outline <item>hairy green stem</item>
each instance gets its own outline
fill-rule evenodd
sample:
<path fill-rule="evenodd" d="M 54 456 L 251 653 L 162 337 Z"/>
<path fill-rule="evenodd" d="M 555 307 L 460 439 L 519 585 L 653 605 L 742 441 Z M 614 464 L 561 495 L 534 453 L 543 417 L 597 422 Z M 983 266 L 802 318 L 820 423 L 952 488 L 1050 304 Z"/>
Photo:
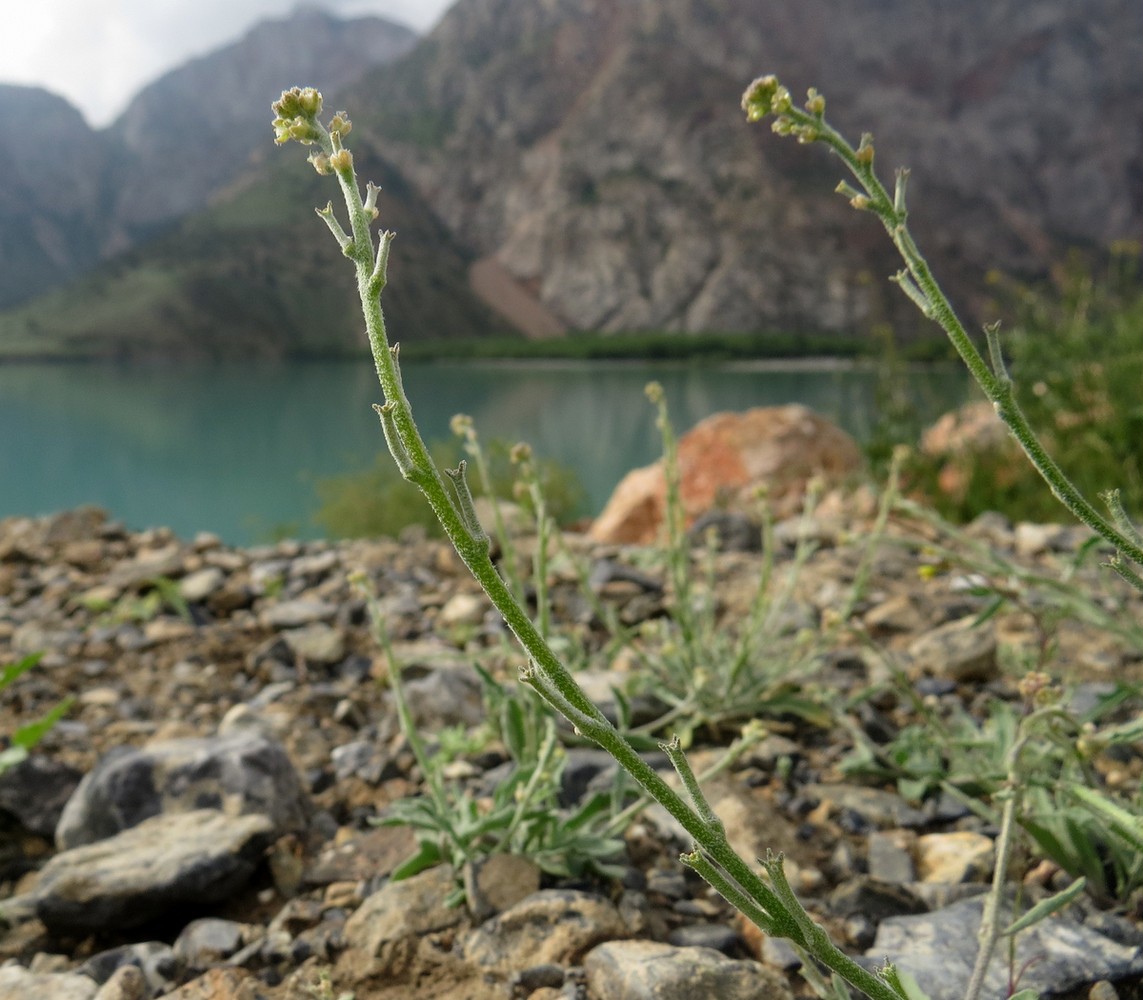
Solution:
<path fill-rule="evenodd" d="M 544 778 L 556 749 L 556 732 L 554 723 L 548 718 L 545 735 L 538 752 L 536 763 L 523 791 L 517 797 L 516 807 L 508 824 L 503 833 L 490 853 L 504 852 L 511 844 L 512 840 L 523 821 L 527 810 L 533 801 L 534 790 Z"/>
<path fill-rule="evenodd" d="M 510 586 L 521 604 L 526 603 L 526 592 L 519 572 L 514 544 L 504 519 L 500 504 L 495 497 L 490 467 L 483 447 L 480 442 L 471 417 L 458 413 L 452 418 L 451 425 L 454 434 L 461 438 L 465 452 L 475 461 L 483 491 L 492 501 L 491 506 L 495 536 L 500 547 L 501 563 Z"/>
<path fill-rule="evenodd" d="M 1007 793 L 1002 810 L 999 835 L 996 844 L 992 885 L 984 901 L 978 937 L 978 952 L 966 991 L 964 1000 L 979 1000 L 1001 930 L 999 914 L 1007 877 L 1007 870 L 1013 846 L 1017 812 L 1021 795 L 1020 786 L 1019 757 L 1028 739 L 1026 734 L 1013 745 L 1008 756 Z M 1024 729 L 1032 724 L 1029 719 L 1024 719 Z"/>

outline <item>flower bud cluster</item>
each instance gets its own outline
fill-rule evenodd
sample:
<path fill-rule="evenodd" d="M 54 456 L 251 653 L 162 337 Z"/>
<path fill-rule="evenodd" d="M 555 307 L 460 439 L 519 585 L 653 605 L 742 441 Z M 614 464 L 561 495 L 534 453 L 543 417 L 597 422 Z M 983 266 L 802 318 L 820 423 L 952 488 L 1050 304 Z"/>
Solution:
<path fill-rule="evenodd" d="M 1050 675 L 1041 671 L 1030 671 L 1019 680 L 1017 687 L 1021 697 L 1034 708 L 1042 708 L 1058 703 L 1062 695 L 1062 689 L 1057 685 L 1053 684 Z"/>
<path fill-rule="evenodd" d="M 318 174 L 327 175 L 334 173 L 331 165 L 329 156 L 326 153 L 314 151 L 307 158 Z"/>
<path fill-rule="evenodd" d="M 273 122 L 276 143 L 283 144 L 292 140 L 305 144 L 320 142 L 322 131 L 316 120 L 322 109 L 322 96 L 316 89 L 295 87 L 288 91 L 284 91 L 278 101 L 273 102 L 272 109 L 276 116 Z"/>
<path fill-rule="evenodd" d="M 1106 747 L 1106 743 L 1100 736 L 1094 723 L 1088 721 L 1083 724 L 1080 734 L 1076 741 L 1076 751 L 1084 758 L 1091 759 L 1101 753 Z"/>
<path fill-rule="evenodd" d="M 756 79 L 749 85 L 742 98 L 742 107 L 751 122 L 758 121 L 770 114 L 783 114 L 789 111 L 792 106 L 789 91 L 780 84 L 776 76 L 767 75 Z"/>
<path fill-rule="evenodd" d="M 459 437 L 470 437 L 474 431 L 474 422 L 472 417 L 466 414 L 458 413 L 453 416 L 450 421 L 450 429 L 453 434 Z"/>
<path fill-rule="evenodd" d="M 273 102 L 272 109 L 277 116 L 287 118 L 301 117 L 311 119 L 315 119 L 322 109 L 322 95 L 314 88 L 310 87 L 304 88 L 295 87 L 284 91 L 278 101 Z"/>
<path fill-rule="evenodd" d="M 768 75 L 755 79 L 747 89 L 742 99 L 742 106 L 747 114 L 748 121 L 755 122 L 769 115 L 775 115 L 776 119 L 772 125 L 773 131 L 780 135 L 792 135 L 802 143 L 814 142 L 821 138 L 821 124 L 825 106 L 825 98 L 814 87 L 808 91 L 806 108 L 812 119 L 799 110 L 795 109 L 788 89 L 781 85 L 775 76 Z"/>
<path fill-rule="evenodd" d="M 341 173 L 352 169 L 353 161 L 351 152 L 347 149 L 342 148 L 335 151 L 328 159 L 329 167 L 334 171 Z"/>

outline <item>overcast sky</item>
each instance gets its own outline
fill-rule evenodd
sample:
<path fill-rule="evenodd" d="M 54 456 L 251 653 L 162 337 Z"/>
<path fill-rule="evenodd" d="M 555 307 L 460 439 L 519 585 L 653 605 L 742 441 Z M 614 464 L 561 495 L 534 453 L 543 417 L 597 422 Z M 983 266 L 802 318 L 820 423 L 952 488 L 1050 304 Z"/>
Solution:
<path fill-rule="evenodd" d="M 0 82 L 38 85 L 61 95 L 79 108 L 93 126 L 101 127 L 113 119 L 141 87 L 174 66 L 237 39 L 259 19 L 282 16 L 299 6 L 298 0 L 22 0 L 4 0 L 3 29 L 0 33 Z M 389 17 L 422 32 L 431 27 L 453 0 L 321 0 L 304 5 L 321 7 L 343 16 L 377 14 Z"/>

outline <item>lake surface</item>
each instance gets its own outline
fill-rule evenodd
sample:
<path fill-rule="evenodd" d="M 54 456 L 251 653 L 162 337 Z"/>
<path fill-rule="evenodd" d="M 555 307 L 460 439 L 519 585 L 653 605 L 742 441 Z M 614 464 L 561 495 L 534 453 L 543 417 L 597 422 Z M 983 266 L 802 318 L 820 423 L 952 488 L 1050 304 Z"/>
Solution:
<path fill-rule="evenodd" d="M 0 516 L 44 514 L 83 504 L 99 504 L 133 529 L 167 525 L 184 537 L 211 530 L 233 545 L 264 541 L 280 533 L 312 538 L 321 533 L 312 519 L 317 506 L 317 480 L 369 466 L 385 445 L 372 404 L 382 399 L 369 361 L 292 363 L 250 363 L 195 367 L 0 365 Z M 664 384 L 675 428 L 681 433 L 712 412 L 799 401 L 835 420 L 860 439 L 868 435 L 875 420 L 876 377 L 870 371 L 740 363 L 724 366 L 611 362 L 523 362 L 405 363 L 404 384 L 426 441 L 448 440 L 451 415 L 470 413 L 483 440 L 528 441 L 538 457 L 558 460 L 576 470 L 588 494 L 588 514 L 597 513 L 624 472 L 659 457 L 658 433 L 643 388 L 652 378 Z M 928 417 L 965 399 L 967 381 L 959 370 L 911 375 L 911 389 Z"/>

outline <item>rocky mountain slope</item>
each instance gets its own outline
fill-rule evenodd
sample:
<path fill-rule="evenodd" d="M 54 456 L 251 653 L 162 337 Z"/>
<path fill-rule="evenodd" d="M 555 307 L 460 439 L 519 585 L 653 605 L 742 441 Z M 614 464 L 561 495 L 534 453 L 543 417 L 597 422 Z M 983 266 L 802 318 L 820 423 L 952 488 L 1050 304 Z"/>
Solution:
<path fill-rule="evenodd" d="M 309 357 L 359 353 L 366 349 L 353 271 L 312 210 L 329 199 L 328 185 L 299 157 L 271 148 L 279 163 L 249 184 L 219 197 L 211 207 L 177 222 L 161 236 L 113 258 L 77 282 L 22 307 L 0 314 L 0 355 L 23 359 L 221 359 L 239 357 Z M 392 284 L 385 297 L 385 313 L 400 338 L 477 335 L 497 329 L 494 317 L 469 289 L 466 276 L 469 259 L 419 196 L 392 169 L 362 147 L 362 160 L 375 166 L 369 174 L 386 188 L 379 204 L 389 224 L 403 235 L 393 243 L 389 271 Z"/>
<path fill-rule="evenodd" d="M 266 110 L 285 88 L 307 81 L 331 96 L 362 75 L 365 69 L 391 61 L 413 48 L 418 36 L 407 28 L 377 17 L 344 20 L 314 9 L 301 8 L 287 19 L 263 21 L 236 43 L 171 71 L 139 94 L 103 136 L 112 150 L 115 194 L 110 212 L 120 236 L 132 243 L 142 234 L 201 207 L 250 168 L 263 164 L 273 150 L 265 143 Z"/>
<path fill-rule="evenodd" d="M 1143 86 L 1143 7 L 1128 0 L 1053 0 L 1035 5 L 979 0 L 957 3 L 682 0 L 557 0 L 541 5 L 512 0 L 464 0 L 408 60 L 372 75 L 353 101 L 388 139 L 386 151 L 465 244 L 499 262 L 568 326 L 596 329 L 666 328 L 693 332 L 766 328 L 854 330 L 904 305 L 882 278 L 897 268 L 877 224 L 829 195 L 842 170 L 821 152 L 800 149 L 744 122 L 737 102 L 746 83 L 761 72 L 777 72 L 798 94 L 814 83 L 830 98 L 830 117 L 853 134 L 874 132 L 884 173 L 901 163 L 912 167 L 916 230 L 938 268 L 971 307 L 987 269 L 1042 274 L 1065 245 L 1101 246 L 1139 233 L 1143 215 L 1143 126 L 1136 97 Z"/>
<path fill-rule="evenodd" d="M 906 339 L 933 332 L 885 278 L 900 266 L 877 222 L 830 193 L 843 172 L 823 151 L 802 149 L 744 121 L 738 99 L 752 76 L 777 71 L 796 94 L 816 84 L 828 97 L 830 118 L 852 136 L 873 131 L 883 177 L 908 164 L 915 234 L 952 296 L 973 323 L 995 316 L 985 276 L 994 269 L 1024 278 L 1044 277 L 1072 246 L 1096 252 L 1116 240 L 1138 238 L 1143 222 L 1143 124 L 1135 95 L 1143 91 L 1143 7 L 1131 0 L 1045 0 L 1033 9 L 1013 1 L 915 4 L 894 0 L 837 5 L 821 0 L 550 0 L 460 0 L 410 53 L 363 76 L 337 103 L 352 111 L 363 176 L 385 177 L 406 211 L 429 209 L 435 218 L 402 231 L 398 245 L 430 272 L 419 275 L 437 311 L 408 318 L 420 331 L 476 335 L 511 324 L 539 336 L 569 330 L 766 331 L 863 335 L 886 320 Z M 157 319 L 189 344 L 201 327 L 227 323 L 234 351 L 260 350 L 286 308 L 321 316 L 304 288 L 328 287 L 324 263 L 281 292 L 282 246 L 298 246 L 300 217 L 267 215 L 258 157 L 277 164 L 262 124 L 264 101 L 246 75 L 257 62 L 243 42 L 221 64 L 202 59 L 145 93 L 111 130 L 121 154 L 111 173 L 129 182 L 103 195 L 116 224 L 103 232 L 101 250 L 131 243 L 207 196 L 216 199 L 215 212 L 193 222 L 199 243 L 167 244 L 168 257 L 226 273 L 237 304 L 265 301 L 259 320 L 205 306 L 183 269 L 156 273 L 150 257 L 120 258 L 101 271 L 107 332 L 129 327 L 155 337 Z M 65 330 L 92 333 L 87 290 L 0 317 L 0 350 L 53 352 Z M 302 78 L 330 90 L 324 71 L 344 59 L 353 31 L 327 25 L 302 31 L 290 83 Z M 233 220 L 253 213 L 262 219 L 240 261 L 217 255 Z M 311 349 L 345 343 L 354 324 L 351 307 L 341 319 L 310 331 Z M 206 127 L 198 105 L 179 94 L 202 92 L 217 124 Z M 378 37 L 358 54 L 397 50 L 401 42 Z M 386 293 L 394 306 L 409 270 Z M 160 111 L 169 84 L 177 111 Z"/>
<path fill-rule="evenodd" d="M 33 88 L 0 87 L 0 156 L 7 167 L 0 193 L 0 307 L 16 305 L 87 270 L 99 260 L 128 249 L 185 214 L 200 209 L 266 158 L 265 123 L 270 103 L 284 88 L 305 80 L 334 93 L 370 68 L 405 53 L 416 43 L 416 34 L 404 27 L 377 17 L 344 20 L 313 10 L 300 9 L 288 18 L 261 22 L 237 42 L 168 73 L 144 89 L 110 128 L 96 133 L 64 99 Z"/>
<path fill-rule="evenodd" d="M 104 155 L 96 134 L 88 127 L 79 112 L 66 101 L 40 88 L 0 85 L 0 161 L 4 166 L 4 179 L 0 186 L 0 307 L 8 306 L 47 290 L 64 277 L 74 274 L 97 258 L 100 239 L 101 172 Z"/>

